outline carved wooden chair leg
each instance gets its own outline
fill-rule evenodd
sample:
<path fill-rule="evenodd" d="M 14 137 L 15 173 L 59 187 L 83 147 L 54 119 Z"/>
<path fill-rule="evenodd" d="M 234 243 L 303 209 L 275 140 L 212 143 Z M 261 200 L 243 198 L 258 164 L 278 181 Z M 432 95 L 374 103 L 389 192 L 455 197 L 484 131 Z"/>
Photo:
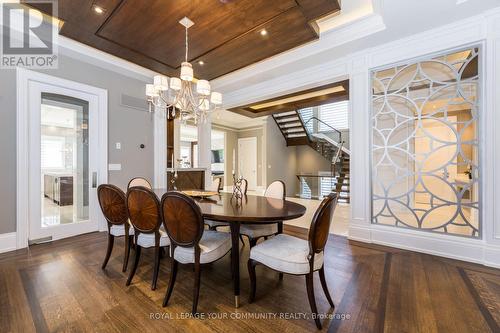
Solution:
<path fill-rule="evenodd" d="M 141 251 L 141 247 L 138 245 L 136 245 L 135 258 L 133 266 L 131 270 L 128 278 L 126 284 L 126 286 L 129 286 L 134 276 L 137 269 L 140 257 Z"/>
<path fill-rule="evenodd" d="M 258 262 L 252 259 L 249 259 L 247 265 L 249 273 L 250 281 L 250 286 L 249 303 L 251 303 L 254 301 L 256 292 L 256 277 L 255 266 L 256 266 Z"/>
<path fill-rule="evenodd" d="M 192 313 L 194 316 L 197 312 L 197 309 L 199 296 L 200 284 L 201 266 L 199 262 L 199 257 L 198 259 L 194 266 L 195 268 L 195 273 L 193 297 L 193 302 Z"/>
<path fill-rule="evenodd" d="M 326 297 L 330 305 L 334 310 L 335 308 L 335 306 L 328 289 L 325 276 L 324 267 L 323 265 L 319 271 L 319 272 L 321 284 Z"/>
<path fill-rule="evenodd" d="M 314 295 L 313 276 L 313 271 L 312 271 L 306 275 L 306 284 L 308 297 L 310 305 L 312 311 L 315 316 L 315 322 L 318 329 L 322 329 L 322 326 L 320 321 L 318 317 L 318 313 Z"/>
<path fill-rule="evenodd" d="M 157 283 L 159 270 L 160 262 L 160 256 L 161 248 L 158 246 L 156 246 L 155 249 L 154 266 L 153 277 L 151 286 L 151 290 L 156 290 Z"/>
<path fill-rule="evenodd" d="M 125 252 L 123 265 L 122 272 L 126 272 L 128 264 L 130 254 L 131 244 L 133 241 L 133 236 L 125 236 Z"/>
<path fill-rule="evenodd" d="M 110 234 L 108 234 L 108 241 L 107 250 L 104 261 L 101 267 L 104 270 L 109 260 L 110 256 L 112 252 L 114 241 L 114 236 Z"/>
<path fill-rule="evenodd" d="M 162 306 L 166 307 L 171 296 L 175 282 L 177 273 L 178 266 L 178 262 L 176 260 L 172 259 L 171 270 L 170 278 L 168 287 L 165 296 Z"/>

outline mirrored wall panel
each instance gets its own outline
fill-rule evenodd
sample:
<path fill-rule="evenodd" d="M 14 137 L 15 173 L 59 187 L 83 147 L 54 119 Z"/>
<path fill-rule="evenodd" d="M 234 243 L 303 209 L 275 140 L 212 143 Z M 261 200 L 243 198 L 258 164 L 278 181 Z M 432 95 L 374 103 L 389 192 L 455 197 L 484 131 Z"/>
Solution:
<path fill-rule="evenodd" d="M 372 223 L 471 237 L 480 237 L 481 233 L 479 217 L 480 199 L 478 128 L 479 122 L 479 70 L 480 50 L 477 46 L 422 60 L 372 72 Z"/>

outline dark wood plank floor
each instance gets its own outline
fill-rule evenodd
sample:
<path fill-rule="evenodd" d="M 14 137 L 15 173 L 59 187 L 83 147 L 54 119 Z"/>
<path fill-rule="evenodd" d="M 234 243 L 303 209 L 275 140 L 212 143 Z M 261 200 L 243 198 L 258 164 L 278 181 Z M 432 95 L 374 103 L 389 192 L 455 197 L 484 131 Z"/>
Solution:
<path fill-rule="evenodd" d="M 199 309 L 205 319 L 182 319 L 181 315 L 188 314 L 191 308 L 193 276 L 191 267 L 181 266 L 171 301 L 167 308 L 160 307 L 170 272 L 169 258 L 163 259 L 157 292 L 150 290 L 152 253 L 147 250 L 131 287 L 125 287 L 126 274 L 121 273 L 123 241 L 117 241 L 112 257 L 105 272 L 100 269 L 106 246 L 106 233 L 93 233 L 9 253 L 0 255 L 0 332 L 125 332 L 129 331 L 152 332 L 160 331 L 177 332 L 300 332 L 317 330 L 312 320 L 300 318 L 304 314 L 310 316 L 304 277 L 287 276 L 280 282 L 276 273 L 261 267 L 257 268 L 257 296 L 255 304 L 247 304 L 249 280 L 246 267 L 249 245 L 244 246 L 241 255 L 242 289 L 242 307 L 234 309 L 229 256 L 215 263 L 203 267 Z M 335 318 L 323 320 L 325 331 L 340 332 L 500 332 L 500 271 L 472 264 L 401 250 L 349 241 L 341 237 L 331 236 L 326 250 L 325 261 L 327 279 L 336 307 L 335 314 L 329 308 L 317 276 L 315 290 L 319 311 Z M 285 232 L 305 238 L 304 229 L 286 227 Z M 278 318 L 254 318 L 263 315 L 277 314 Z M 295 314 L 296 319 L 284 318 Z"/>

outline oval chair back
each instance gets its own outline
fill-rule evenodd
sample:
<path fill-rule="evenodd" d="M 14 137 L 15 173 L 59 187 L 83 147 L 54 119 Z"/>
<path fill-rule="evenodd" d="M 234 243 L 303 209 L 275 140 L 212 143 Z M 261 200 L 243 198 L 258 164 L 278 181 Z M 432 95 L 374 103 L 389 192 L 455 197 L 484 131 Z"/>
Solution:
<path fill-rule="evenodd" d="M 146 179 L 142 177 L 135 177 L 130 180 L 128 184 L 127 189 L 134 187 L 141 186 L 150 189 L 152 189 L 151 183 Z"/>
<path fill-rule="evenodd" d="M 163 195 L 161 202 L 163 220 L 164 226 L 171 241 L 174 245 L 184 247 L 192 247 L 198 244 L 203 234 L 204 226 L 204 222 L 200 208 L 191 198 L 179 192 L 168 192 Z"/>
<path fill-rule="evenodd" d="M 126 198 L 125 194 L 121 189 L 114 185 L 108 184 L 100 184 L 97 190 L 98 199 L 102 212 L 108 223 L 108 229 L 112 225 L 121 225 L 126 224 L 128 220 L 128 216 L 126 204 Z"/>
<path fill-rule="evenodd" d="M 308 237 L 310 253 L 312 255 L 319 253 L 323 251 L 325 246 L 328 239 L 329 231 L 333 213 L 337 204 L 337 193 L 330 193 L 321 203 L 314 215 L 311 224 Z"/>
<path fill-rule="evenodd" d="M 276 180 L 278 181 L 273 181 L 267 188 L 264 194 L 265 197 L 280 199 L 284 200 L 285 198 L 286 192 L 285 183 L 280 180 Z"/>
<path fill-rule="evenodd" d="M 153 191 L 145 187 L 136 187 L 138 186 L 129 188 L 127 195 L 127 209 L 130 220 L 135 229 L 142 233 L 154 233 L 158 231 L 161 225 L 161 220 L 160 205 L 157 197 Z"/>
<path fill-rule="evenodd" d="M 209 186 L 209 190 L 212 191 L 219 193 L 220 191 L 220 187 L 221 179 L 220 177 L 216 177 L 212 182 L 211 186 Z"/>

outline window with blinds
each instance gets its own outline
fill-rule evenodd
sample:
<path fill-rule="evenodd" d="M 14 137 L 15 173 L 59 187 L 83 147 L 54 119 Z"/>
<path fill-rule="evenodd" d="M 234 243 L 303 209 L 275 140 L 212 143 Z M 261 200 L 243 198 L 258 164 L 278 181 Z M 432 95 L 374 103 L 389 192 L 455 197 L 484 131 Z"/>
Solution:
<path fill-rule="evenodd" d="M 320 198 L 322 198 L 329 195 L 330 193 L 334 191 L 335 182 L 334 178 L 330 177 L 321 177 L 319 187 L 320 185 Z"/>
<path fill-rule="evenodd" d="M 344 130 L 349 128 L 348 121 L 348 115 L 349 101 L 348 100 L 344 101 L 332 103 L 321 105 L 318 108 L 319 119 L 335 129 L 340 130 Z M 320 122 L 319 127 L 319 131 L 330 131 L 331 129 L 327 126 Z"/>

